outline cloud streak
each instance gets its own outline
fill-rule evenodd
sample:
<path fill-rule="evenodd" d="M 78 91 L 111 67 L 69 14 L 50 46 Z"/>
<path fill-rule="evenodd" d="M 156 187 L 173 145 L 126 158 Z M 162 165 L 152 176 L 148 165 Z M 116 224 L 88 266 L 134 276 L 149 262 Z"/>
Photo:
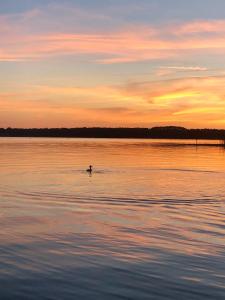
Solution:
<path fill-rule="evenodd" d="M 161 123 L 168 124 L 178 124 L 186 126 L 192 126 L 204 127 L 204 124 L 211 124 L 218 127 L 222 126 L 225 115 L 224 94 L 225 96 L 225 77 L 194 77 L 172 80 L 166 80 L 154 82 L 135 82 L 123 85 L 87 87 L 31 86 L 27 92 L 7 93 L 0 95 L 0 100 L 1 108 L 0 112 L 8 116 L 8 120 L 12 120 L 12 124 L 19 120 L 15 116 L 16 111 L 19 116 L 23 116 L 23 125 L 32 115 L 34 120 L 33 124 L 37 126 L 39 119 L 43 121 L 43 125 L 39 124 L 38 126 L 65 126 L 86 125 L 94 126 L 98 119 L 98 125 L 111 126 L 115 125 L 120 126 L 150 126 Z M 54 120 L 54 115 L 57 116 Z M 48 115 L 51 116 L 49 120 Z"/>
<path fill-rule="evenodd" d="M 108 29 L 104 31 L 98 27 L 95 32 L 86 27 L 85 32 L 81 32 L 79 27 L 70 28 L 54 31 L 54 23 L 57 29 L 55 18 L 53 24 L 46 21 L 47 17 L 45 13 L 39 10 L 35 10 L 21 15 L 11 16 L 0 16 L 0 23 L 1 27 L 0 34 L 0 61 L 15 61 L 47 59 L 53 57 L 69 55 L 77 56 L 84 55 L 89 60 L 106 64 L 135 62 L 147 60 L 155 60 L 173 58 L 178 58 L 182 53 L 183 57 L 192 55 L 195 53 L 224 53 L 225 49 L 225 20 L 217 20 L 207 21 L 201 20 L 173 25 L 168 24 L 159 26 L 147 25 L 124 25 L 119 29 Z M 45 32 L 34 30 L 42 20 L 46 26 Z M 77 15 L 82 19 L 82 13 L 76 10 Z M 94 17 L 100 19 L 103 17 L 98 15 Z M 200 71 L 197 68 L 191 71 Z"/>
<path fill-rule="evenodd" d="M 207 71 L 209 70 L 205 67 L 193 66 L 162 66 L 159 68 L 164 69 L 172 70 L 183 71 Z"/>

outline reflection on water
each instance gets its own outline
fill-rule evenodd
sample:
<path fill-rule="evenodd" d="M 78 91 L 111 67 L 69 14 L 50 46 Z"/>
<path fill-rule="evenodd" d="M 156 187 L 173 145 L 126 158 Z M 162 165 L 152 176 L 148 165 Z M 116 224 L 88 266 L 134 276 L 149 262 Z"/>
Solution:
<path fill-rule="evenodd" d="M 174 146 L 173 141 L 166 142 L 138 140 L 32 139 L 0 139 L 0 265 L 0 299 L 152 299 L 225 299 L 225 217 L 225 153 L 223 147 L 185 145 Z M 94 167 L 94 171 L 90 177 L 86 170 L 91 163 Z"/>

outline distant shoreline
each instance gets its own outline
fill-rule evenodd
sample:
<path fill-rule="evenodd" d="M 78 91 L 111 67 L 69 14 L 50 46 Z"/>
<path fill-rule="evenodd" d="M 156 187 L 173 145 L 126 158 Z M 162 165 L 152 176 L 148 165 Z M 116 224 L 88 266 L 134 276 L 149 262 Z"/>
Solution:
<path fill-rule="evenodd" d="M 0 128 L 0 137 L 45 137 L 52 138 L 50 137 L 65 138 L 119 138 L 152 139 L 182 139 L 186 140 L 190 139 L 209 140 L 218 140 L 225 141 L 225 130 L 221 129 L 187 129 L 183 127 L 169 126 L 164 127 L 142 128 L 111 128 L 93 127 L 71 128 Z"/>

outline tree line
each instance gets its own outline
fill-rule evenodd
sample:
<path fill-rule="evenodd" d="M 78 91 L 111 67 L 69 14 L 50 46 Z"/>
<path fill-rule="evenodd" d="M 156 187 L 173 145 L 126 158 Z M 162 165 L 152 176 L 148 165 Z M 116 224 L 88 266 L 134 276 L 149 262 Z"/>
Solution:
<path fill-rule="evenodd" d="M 3 137 L 56 137 L 79 138 L 135 138 L 158 139 L 204 139 L 225 140 L 225 130 L 221 129 L 187 129 L 183 127 L 169 126 L 163 126 L 165 127 L 141 128 L 105 128 L 99 127 L 65 128 L 0 128 L 0 136 Z"/>

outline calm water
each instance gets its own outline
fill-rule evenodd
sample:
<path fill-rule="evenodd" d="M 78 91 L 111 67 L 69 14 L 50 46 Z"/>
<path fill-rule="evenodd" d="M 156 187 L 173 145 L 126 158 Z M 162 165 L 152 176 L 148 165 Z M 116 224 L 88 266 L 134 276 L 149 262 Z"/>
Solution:
<path fill-rule="evenodd" d="M 140 140 L 32 139 L 2 139 L 0 144 L 0 299 L 38 299 L 107 299 L 172 299 L 184 300 L 205 299 L 225 299 L 225 151 L 222 147 L 185 145 L 180 143 Z M 90 176 L 84 171 L 90 163 L 94 165 L 95 172 Z"/>

